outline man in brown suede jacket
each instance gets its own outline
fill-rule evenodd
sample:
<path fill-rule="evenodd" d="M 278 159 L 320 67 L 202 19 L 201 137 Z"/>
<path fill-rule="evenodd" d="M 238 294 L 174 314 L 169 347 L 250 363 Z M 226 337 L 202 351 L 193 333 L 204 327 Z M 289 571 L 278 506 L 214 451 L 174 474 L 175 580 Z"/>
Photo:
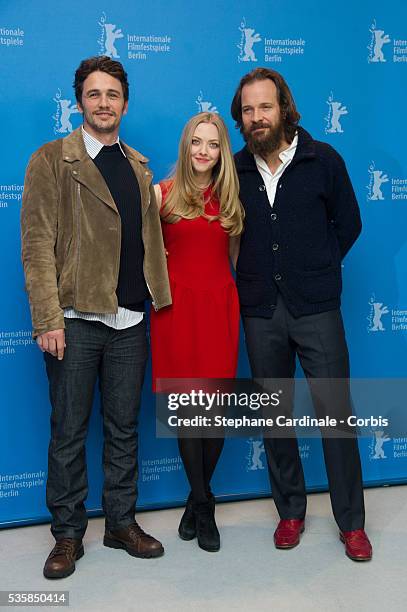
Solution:
<path fill-rule="evenodd" d="M 44 566 L 44 577 L 63 578 L 75 571 L 75 561 L 84 555 L 82 539 L 88 524 L 84 503 L 88 492 L 85 453 L 85 443 L 95 384 L 98 378 L 101 395 L 104 433 L 103 467 L 104 471 L 103 506 L 106 522 L 104 545 L 125 550 L 135 557 L 157 557 L 164 553 L 162 544 L 144 532 L 134 520 L 137 491 L 137 420 L 147 355 L 144 303 L 151 296 L 155 310 L 169 305 L 171 300 L 159 217 L 146 158 L 119 140 L 119 125 L 128 108 L 128 76 L 119 62 L 103 56 L 85 59 L 76 71 L 74 85 L 78 108 L 83 115 L 83 126 L 65 138 L 46 144 L 33 154 L 27 170 L 22 211 L 22 255 L 35 337 L 45 359 L 52 407 L 47 488 L 47 504 L 52 517 L 51 531 L 57 541 Z"/>

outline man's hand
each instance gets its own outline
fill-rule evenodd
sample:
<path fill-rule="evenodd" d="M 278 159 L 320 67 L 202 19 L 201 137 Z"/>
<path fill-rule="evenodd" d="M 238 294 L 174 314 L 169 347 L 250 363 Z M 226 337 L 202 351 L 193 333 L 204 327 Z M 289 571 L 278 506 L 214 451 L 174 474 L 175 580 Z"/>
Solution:
<path fill-rule="evenodd" d="M 50 331 L 40 335 L 36 338 L 37 343 L 39 347 L 42 352 L 48 352 L 59 360 L 62 360 L 64 355 L 65 343 L 65 333 L 64 329 L 59 329 Z"/>

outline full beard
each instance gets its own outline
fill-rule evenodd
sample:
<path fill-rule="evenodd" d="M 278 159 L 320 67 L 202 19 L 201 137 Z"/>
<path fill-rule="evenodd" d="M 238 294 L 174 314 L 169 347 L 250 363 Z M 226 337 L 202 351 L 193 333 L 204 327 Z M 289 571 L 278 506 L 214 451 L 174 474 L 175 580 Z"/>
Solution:
<path fill-rule="evenodd" d="M 279 121 L 278 125 L 272 126 L 259 122 L 253 125 L 248 129 L 243 129 L 243 136 L 251 153 L 266 158 L 271 154 L 278 150 L 284 139 L 284 127 L 283 122 Z M 266 130 L 262 133 L 257 134 L 253 131 L 263 126 Z"/>

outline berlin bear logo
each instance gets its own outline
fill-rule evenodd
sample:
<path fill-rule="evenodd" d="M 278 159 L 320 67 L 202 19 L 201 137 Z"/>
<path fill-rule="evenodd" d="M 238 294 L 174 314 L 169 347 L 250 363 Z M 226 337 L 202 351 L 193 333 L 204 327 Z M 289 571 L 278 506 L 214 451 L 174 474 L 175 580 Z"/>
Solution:
<path fill-rule="evenodd" d="M 369 167 L 369 172 L 370 178 L 369 183 L 367 187 L 368 192 L 367 199 L 371 201 L 383 200 L 385 199 L 383 193 L 381 189 L 382 184 L 389 182 L 389 178 L 387 174 L 382 170 L 376 169 L 374 161 L 372 161 Z"/>
<path fill-rule="evenodd" d="M 236 46 L 239 48 L 240 52 L 238 59 L 239 62 L 257 62 L 257 59 L 253 49 L 254 44 L 260 42 L 261 40 L 260 34 L 255 32 L 255 29 L 247 27 L 245 18 L 244 17 L 239 27 L 241 34 L 241 38 L 240 43 Z"/>
<path fill-rule="evenodd" d="M 205 112 L 219 113 L 218 112 L 217 107 L 212 105 L 213 104 L 209 101 L 205 101 L 204 98 L 202 91 L 200 91 L 200 93 L 197 98 L 196 103 L 198 107 L 200 113 Z"/>
<path fill-rule="evenodd" d="M 121 58 L 115 45 L 116 40 L 124 38 L 124 35 L 121 28 L 117 28 L 116 24 L 107 23 L 107 18 L 105 13 L 103 12 L 99 22 L 98 22 L 101 28 L 101 34 L 98 42 L 100 49 L 100 55 L 105 55 L 111 58 L 116 59 Z"/>
<path fill-rule="evenodd" d="M 263 470 L 265 466 L 262 460 L 262 456 L 265 452 L 263 440 L 253 438 L 249 438 L 247 441 L 249 445 L 249 453 L 248 458 L 247 471 Z"/>
<path fill-rule="evenodd" d="M 374 20 L 369 30 L 371 33 L 371 41 L 367 48 L 369 49 L 368 63 L 386 62 L 383 51 L 383 46 L 386 44 L 391 42 L 389 35 L 385 34 L 384 30 L 377 29 L 376 24 L 376 20 Z"/>
<path fill-rule="evenodd" d="M 368 318 L 369 325 L 367 330 L 370 332 L 384 332 L 385 330 L 382 320 L 383 315 L 390 313 L 388 307 L 381 302 L 377 301 L 373 294 L 369 301 L 370 311 Z"/>
<path fill-rule="evenodd" d="M 392 439 L 383 431 L 377 430 L 373 432 L 374 436 L 371 444 L 369 448 L 370 448 L 371 452 L 370 459 L 386 459 L 387 457 L 383 449 L 384 443 L 389 441 Z"/>
<path fill-rule="evenodd" d="M 70 133 L 74 130 L 70 119 L 71 115 L 75 113 L 79 113 L 79 111 L 76 104 L 72 104 L 70 99 L 66 99 L 62 98 L 62 94 L 59 88 L 53 99 L 57 103 L 57 108 L 56 113 L 51 117 L 55 120 L 54 129 L 55 134 L 63 133 L 61 134 Z"/>
<path fill-rule="evenodd" d="M 327 101 L 329 108 L 328 114 L 325 118 L 327 124 L 325 129 L 325 133 L 344 133 L 340 121 L 340 116 L 348 114 L 347 107 L 342 105 L 342 103 L 334 100 L 332 91 Z"/>

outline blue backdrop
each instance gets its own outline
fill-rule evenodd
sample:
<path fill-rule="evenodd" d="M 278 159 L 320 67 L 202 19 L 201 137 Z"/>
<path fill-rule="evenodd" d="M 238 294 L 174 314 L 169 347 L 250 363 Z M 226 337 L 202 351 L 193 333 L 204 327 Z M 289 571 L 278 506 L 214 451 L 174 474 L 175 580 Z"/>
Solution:
<path fill-rule="evenodd" d="M 363 234 L 344 263 L 343 310 L 354 377 L 402 377 L 406 376 L 407 285 L 405 276 L 407 259 L 407 171 L 404 151 L 407 62 L 407 6 L 404 0 L 353 2 L 259 0 L 255 3 L 240 0 L 208 1 L 199 6 L 186 0 L 97 2 L 93 0 L 55 4 L 47 0 L 1 0 L 0 13 L 2 156 L 0 171 L 1 260 L 0 349 L 1 420 L 0 439 L 0 522 L 3 526 L 47 519 L 45 488 L 49 426 L 49 405 L 46 378 L 41 355 L 31 340 L 31 325 L 20 260 L 19 221 L 24 173 L 30 154 L 45 142 L 68 134 L 81 123 L 72 88 L 74 70 L 84 57 L 104 53 L 123 61 L 130 80 L 130 106 L 120 136 L 150 158 L 157 181 L 167 175 L 175 160 L 180 132 L 187 119 L 200 110 L 218 110 L 227 121 L 235 151 L 243 145 L 229 114 L 230 101 L 241 75 L 261 64 L 281 71 L 292 89 L 305 126 L 315 138 L 329 142 L 344 156 L 360 203 L 364 226 Z M 154 408 L 147 373 L 140 429 L 140 507 L 157 507 L 179 503 L 185 496 L 187 485 L 174 440 L 155 440 Z M 215 493 L 224 497 L 261 495 L 269 492 L 264 451 L 260 440 L 229 440 L 215 477 Z M 359 440 L 366 484 L 399 482 L 407 479 L 407 438 L 372 430 L 370 437 Z M 101 466 L 101 423 L 96 401 L 88 442 L 90 493 L 87 508 L 96 511 L 100 508 Z M 299 441 L 309 490 L 326 489 L 326 478 L 319 439 Z M 249 374 L 243 338 L 239 375 Z"/>

